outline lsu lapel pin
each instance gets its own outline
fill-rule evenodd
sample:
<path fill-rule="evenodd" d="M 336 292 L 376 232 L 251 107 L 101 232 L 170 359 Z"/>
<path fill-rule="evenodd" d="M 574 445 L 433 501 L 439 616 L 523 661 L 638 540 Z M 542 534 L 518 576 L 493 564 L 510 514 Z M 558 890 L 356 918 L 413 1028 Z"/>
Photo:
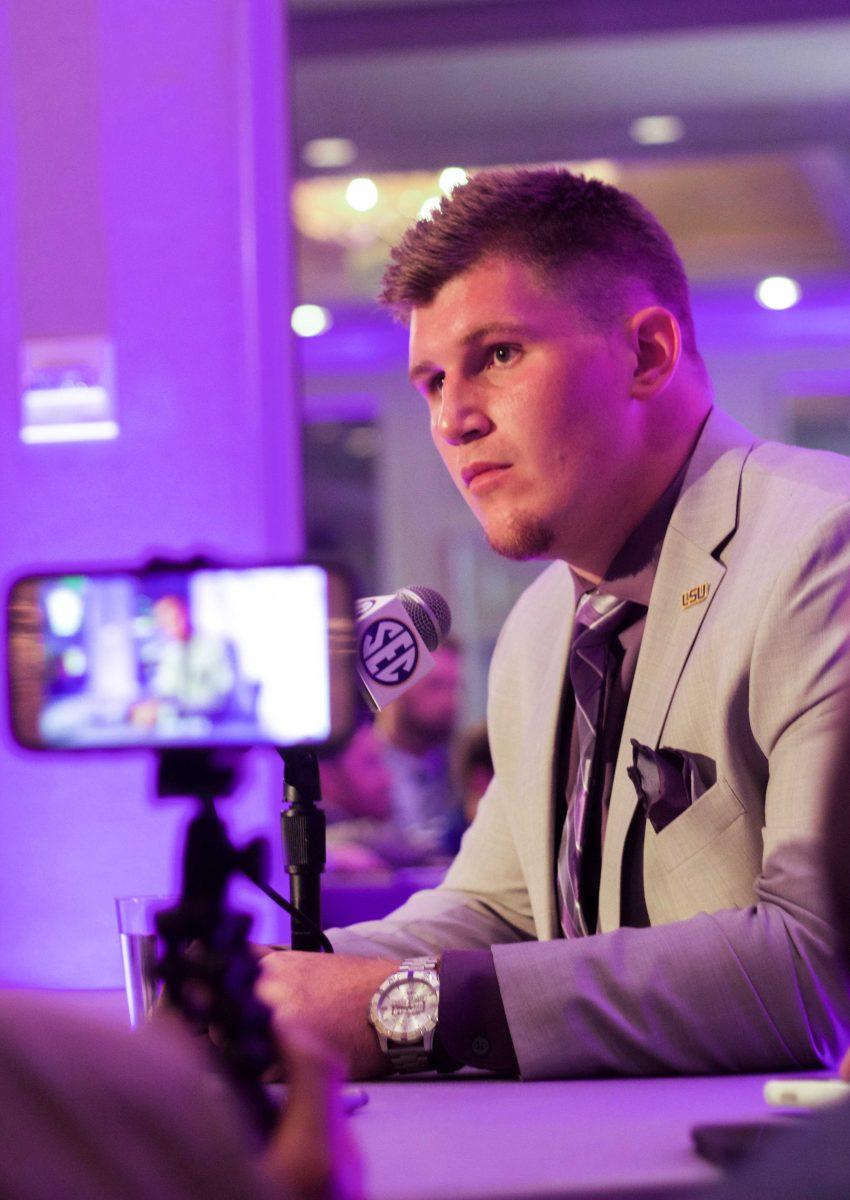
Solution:
<path fill-rule="evenodd" d="M 710 584 L 705 582 L 697 586 L 691 588 L 687 591 L 682 593 L 682 608 L 686 609 L 702 602 L 707 598 L 710 588 Z"/>

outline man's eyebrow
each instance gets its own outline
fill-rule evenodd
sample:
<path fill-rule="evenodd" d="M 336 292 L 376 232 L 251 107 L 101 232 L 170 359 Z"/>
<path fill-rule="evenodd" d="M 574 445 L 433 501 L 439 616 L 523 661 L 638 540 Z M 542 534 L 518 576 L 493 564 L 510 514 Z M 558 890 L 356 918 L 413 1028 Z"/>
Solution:
<path fill-rule="evenodd" d="M 515 336 L 527 336 L 529 332 L 529 326 L 520 323 L 498 322 L 492 322 L 475 328 L 463 336 L 459 344 L 465 347 L 494 335 Z M 410 367 L 408 376 L 411 382 L 435 370 L 434 364 L 429 360 L 424 360 Z"/>
<path fill-rule="evenodd" d="M 476 341 L 485 339 L 496 334 L 513 335 L 527 335 L 530 329 L 527 325 L 517 322 L 492 322 L 478 327 L 466 334 L 462 340 L 462 345 L 469 345 Z"/>
<path fill-rule="evenodd" d="M 434 369 L 433 364 L 428 360 L 424 360 L 411 367 L 408 373 L 408 378 L 411 383 L 415 383 L 415 381 L 421 377 L 431 373 Z"/>

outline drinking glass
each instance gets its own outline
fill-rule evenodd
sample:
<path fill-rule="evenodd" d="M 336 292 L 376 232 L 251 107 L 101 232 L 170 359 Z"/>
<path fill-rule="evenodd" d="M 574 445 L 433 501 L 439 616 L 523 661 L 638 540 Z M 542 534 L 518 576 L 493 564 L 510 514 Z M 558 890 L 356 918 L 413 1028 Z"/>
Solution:
<path fill-rule="evenodd" d="M 127 896 L 115 898 L 116 908 L 123 963 L 125 986 L 131 1027 L 138 1028 L 149 1018 L 157 999 L 159 987 L 156 971 L 157 939 L 154 920 L 157 912 L 174 902 L 169 898 L 160 896 Z"/>

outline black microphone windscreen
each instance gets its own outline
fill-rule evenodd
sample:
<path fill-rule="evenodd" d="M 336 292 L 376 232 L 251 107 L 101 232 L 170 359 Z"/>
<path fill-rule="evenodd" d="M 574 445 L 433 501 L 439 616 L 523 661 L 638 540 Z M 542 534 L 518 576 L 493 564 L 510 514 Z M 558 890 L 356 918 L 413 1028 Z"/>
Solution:
<path fill-rule="evenodd" d="M 428 650 L 433 653 L 449 633 L 451 628 L 451 612 L 448 604 L 442 595 L 432 588 L 421 586 L 404 587 L 397 593 L 400 601 L 413 622 Z"/>

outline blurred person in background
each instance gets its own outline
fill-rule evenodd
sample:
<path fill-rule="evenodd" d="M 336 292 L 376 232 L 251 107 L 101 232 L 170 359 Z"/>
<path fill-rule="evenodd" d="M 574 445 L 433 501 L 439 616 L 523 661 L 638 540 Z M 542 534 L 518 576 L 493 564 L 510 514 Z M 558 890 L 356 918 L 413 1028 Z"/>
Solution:
<path fill-rule="evenodd" d="M 378 715 L 376 728 L 384 748 L 384 757 L 391 781 L 393 814 L 407 841 L 418 849 L 417 861 L 425 863 L 445 860 L 456 852 L 463 828 L 461 809 L 452 771 L 452 746 L 458 722 L 462 680 L 462 656 L 459 644 L 450 637 L 434 654 L 435 666 L 430 672 Z"/>
<path fill-rule="evenodd" d="M 392 799 L 392 779 L 385 760 L 384 746 L 377 736 L 371 716 L 363 714 L 350 740 L 341 748 L 330 754 L 319 756 L 319 765 L 323 808 L 327 822 L 327 866 L 329 870 L 348 871 L 373 871 L 415 864 L 419 858 L 419 846 L 407 839 L 405 831 L 394 815 Z"/>

